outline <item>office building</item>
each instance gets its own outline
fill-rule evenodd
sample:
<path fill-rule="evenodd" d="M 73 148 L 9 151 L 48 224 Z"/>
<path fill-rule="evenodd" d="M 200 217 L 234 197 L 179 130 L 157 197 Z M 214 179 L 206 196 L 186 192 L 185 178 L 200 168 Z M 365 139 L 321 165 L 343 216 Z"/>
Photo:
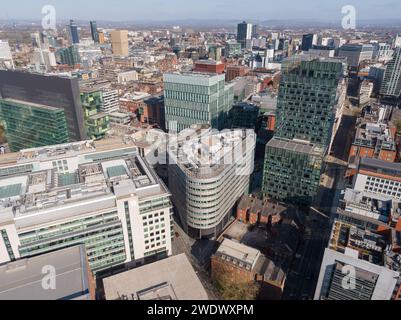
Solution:
<path fill-rule="evenodd" d="M 95 87 L 89 86 L 81 86 L 81 101 L 84 112 L 85 124 L 87 131 L 87 135 L 89 139 L 98 140 L 104 138 L 110 129 L 110 123 L 108 114 L 101 112 L 104 107 L 103 92 L 102 88 Z"/>
<path fill-rule="evenodd" d="M 64 143 L 69 142 L 69 138 L 66 119 L 64 110 L 60 108 L 7 98 L 5 99 L 0 99 L 0 122 L 3 122 L 5 127 L 7 140 L 9 144 L 10 150 L 15 152 L 23 149 Z"/>
<path fill-rule="evenodd" d="M 111 32 L 110 33 L 113 55 L 124 56 L 128 56 L 129 54 L 128 32 L 128 31 L 126 30 L 115 30 Z"/>
<path fill-rule="evenodd" d="M 181 221 L 187 234 L 193 238 L 199 239 L 204 238 L 217 238 L 229 222 L 233 212 L 234 205 L 241 196 L 249 192 L 250 175 L 253 171 L 254 152 L 256 141 L 256 135 L 253 130 L 234 130 L 215 133 L 204 130 L 197 134 L 198 129 L 206 126 L 196 126 L 184 131 L 182 140 L 177 140 L 177 147 L 169 150 L 169 163 L 168 170 L 170 191 Z M 192 133 L 191 137 L 187 132 Z"/>
<path fill-rule="evenodd" d="M 179 132 L 189 127 L 193 124 L 208 124 L 213 128 L 220 130 L 228 127 L 228 120 L 229 112 L 234 102 L 234 84 L 225 84 L 225 74 L 195 73 L 166 73 L 164 76 L 164 91 L 166 122 L 166 129 L 172 132 Z"/>
<path fill-rule="evenodd" d="M 71 46 L 66 48 L 59 49 L 57 52 L 58 59 L 61 64 L 65 64 L 73 67 L 76 65 L 81 63 L 81 58 L 79 53 L 78 48 L 75 44 Z"/>
<path fill-rule="evenodd" d="M 235 41 L 228 41 L 225 46 L 225 52 L 224 56 L 227 58 L 229 58 L 240 55 L 242 52 L 241 43 L 239 43 Z"/>
<path fill-rule="evenodd" d="M 11 69 L 15 69 L 13 57 L 11 51 L 8 41 L 0 40 L 0 68 Z"/>
<path fill-rule="evenodd" d="M 401 279 L 400 275 L 401 267 L 401 255 L 391 250 L 390 244 L 383 234 L 366 230 L 350 224 L 335 220 L 328 249 L 326 248 L 323 259 L 314 299 L 317 300 L 399 300 L 401 291 L 400 289 Z"/>
<path fill-rule="evenodd" d="M 208 296 L 202 284 L 185 254 L 180 254 L 163 260 L 103 279 L 106 300 L 196 300 L 208 300 Z M 190 284 L 190 290 L 187 289 Z"/>
<path fill-rule="evenodd" d="M 99 39 L 99 33 L 97 28 L 97 24 L 96 21 L 90 21 L 90 26 L 92 39 L 95 43 L 99 43 L 100 42 Z"/>
<path fill-rule="evenodd" d="M 16 163 L 0 167 L 0 264 L 15 260 L 38 255 L 79 244 L 84 244 L 90 267 L 95 275 L 112 268 L 141 265 L 171 255 L 171 205 L 169 192 L 146 161 L 140 157 L 136 147 L 115 140 L 108 142 L 85 141 L 25 150 L 16 155 Z"/>
<path fill-rule="evenodd" d="M 346 58 L 348 63 L 349 67 L 358 68 L 361 62 L 363 61 L 372 60 L 373 56 L 373 45 L 371 44 L 345 44 L 339 48 L 339 51 L 338 56 L 341 57 Z"/>
<path fill-rule="evenodd" d="M 251 40 L 252 38 L 252 24 L 248 23 L 244 21 L 237 26 L 237 42 L 240 43 L 242 48 L 246 48 L 246 46 L 247 40 Z"/>
<path fill-rule="evenodd" d="M 60 109 L 64 111 L 70 142 L 86 140 L 86 132 L 84 124 L 84 116 L 80 99 L 80 95 L 78 79 L 71 77 L 28 73 L 20 71 L 4 71 L 0 70 L 0 97 L 4 99 L 12 99 L 30 103 L 42 105 Z"/>
<path fill-rule="evenodd" d="M 257 122 L 259 114 L 260 109 L 256 105 L 247 103 L 238 103 L 233 106 L 231 113 L 231 128 L 239 128 L 256 129 Z"/>
<path fill-rule="evenodd" d="M 398 98 L 401 96 L 401 47 L 397 47 L 394 53 L 392 58 L 387 65 L 385 71 L 384 76 L 381 87 L 380 94 L 387 96 Z"/>
<path fill-rule="evenodd" d="M 291 139 L 296 139 L 307 140 L 313 143 L 329 146 L 335 111 L 338 103 L 338 95 L 337 91 L 344 69 L 343 59 L 318 57 L 311 55 L 301 55 L 286 60 L 283 64 L 277 106 L 277 111 L 276 136 Z"/>
<path fill-rule="evenodd" d="M 311 55 L 300 55 L 284 61 L 282 67 L 282 73 L 276 111 L 275 136 L 266 146 L 263 183 L 262 190 L 264 194 L 279 200 L 305 204 L 311 203 L 316 194 L 318 189 L 322 167 L 323 159 L 330 144 L 336 108 L 339 102 L 340 93 L 338 89 L 344 70 L 344 61 L 340 59 L 318 57 Z"/>
<path fill-rule="evenodd" d="M 102 90 L 103 96 L 103 103 L 100 108 L 100 111 L 106 113 L 116 112 L 119 111 L 119 97 L 118 90 L 108 89 L 106 88 Z"/>
<path fill-rule="evenodd" d="M 319 44 L 317 43 L 318 39 L 317 34 L 304 34 L 302 38 L 301 50 L 304 51 L 308 51 L 314 47 L 312 46 Z"/>
<path fill-rule="evenodd" d="M 313 199 L 317 192 L 319 186 L 324 155 L 324 150 L 319 146 L 306 141 L 282 138 L 276 136 L 266 144 L 264 167 L 264 172 L 262 192 L 272 198 L 286 202 L 304 204 L 309 204 Z"/>
<path fill-rule="evenodd" d="M 70 39 L 72 44 L 78 44 L 80 42 L 79 37 L 78 28 L 74 20 L 70 20 L 69 29 L 70 35 Z"/>
<path fill-rule="evenodd" d="M 84 245 L 75 246 L 39 255 L 34 257 L 26 258 L 6 263 L 0 266 L 0 300 L 95 300 L 95 285 L 92 273 L 89 266 Z M 54 270 L 54 287 L 47 289 L 43 285 L 43 279 L 50 286 L 53 282 L 47 278 Z"/>

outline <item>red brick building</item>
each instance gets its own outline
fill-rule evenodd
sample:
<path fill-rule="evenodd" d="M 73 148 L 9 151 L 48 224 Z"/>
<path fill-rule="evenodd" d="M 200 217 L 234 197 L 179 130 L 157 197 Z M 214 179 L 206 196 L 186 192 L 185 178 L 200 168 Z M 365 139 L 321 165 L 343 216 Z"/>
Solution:
<path fill-rule="evenodd" d="M 241 77 L 247 75 L 249 71 L 249 68 L 245 66 L 227 66 L 226 69 L 226 81 L 231 81 L 238 77 Z"/>
<path fill-rule="evenodd" d="M 221 74 L 224 73 L 225 68 L 225 64 L 221 62 L 217 62 L 213 60 L 199 60 L 195 62 L 195 66 L 193 70 L 194 72 L 211 73 Z"/>

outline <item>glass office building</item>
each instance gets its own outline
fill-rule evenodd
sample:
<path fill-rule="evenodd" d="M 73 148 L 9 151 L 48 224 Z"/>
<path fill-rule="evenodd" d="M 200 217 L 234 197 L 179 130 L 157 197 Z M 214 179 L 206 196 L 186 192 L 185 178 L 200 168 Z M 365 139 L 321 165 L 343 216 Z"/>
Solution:
<path fill-rule="evenodd" d="M 207 124 L 216 129 L 221 130 L 228 127 L 229 113 L 234 103 L 234 84 L 225 85 L 225 74 L 219 74 L 221 75 L 201 73 L 168 73 L 164 75 L 164 91 L 166 122 L 166 128 L 171 132 L 179 132 L 190 127 L 192 124 Z"/>
<path fill-rule="evenodd" d="M 17 152 L 22 149 L 65 143 L 69 141 L 67 125 L 64 110 L 48 106 L 11 99 L 0 99 L 0 119 L 5 125 L 7 138 L 11 151 Z"/>
<path fill-rule="evenodd" d="M 282 73 L 277 106 L 275 136 L 266 146 L 263 183 L 262 190 L 264 194 L 279 200 L 305 204 L 310 203 L 317 193 L 322 169 L 323 159 L 330 143 L 335 114 L 339 99 L 338 88 L 340 79 L 344 73 L 345 64 L 343 59 L 324 58 L 306 54 L 291 58 L 283 62 Z"/>

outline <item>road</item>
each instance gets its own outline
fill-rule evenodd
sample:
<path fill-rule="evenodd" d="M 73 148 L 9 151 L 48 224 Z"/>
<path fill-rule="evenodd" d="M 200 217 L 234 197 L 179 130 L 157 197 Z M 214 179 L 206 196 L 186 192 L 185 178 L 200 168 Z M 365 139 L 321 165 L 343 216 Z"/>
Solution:
<path fill-rule="evenodd" d="M 172 243 L 173 255 L 179 255 L 177 254 L 185 253 L 192 265 L 206 291 L 208 294 L 210 300 L 219 300 L 218 293 L 211 282 L 210 277 L 210 258 L 213 253 L 215 245 L 214 241 L 204 240 L 200 240 L 198 241 L 190 238 L 182 229 L 178 223 L 174 223 L 174 228 L 176 235 Z"/>
<path fill-rule="evenodd" d="M 344 177 L 346 170 L 346 166 L 340 164 L 347 160 L 352 140 L 355 117 L 345 116 L 341 124 L 333 145 L 333 156 L 342 161 L 335 161 L 331 163 L 326 163 L 324 173 L 328 177 L 326 180 L 331 182 L 329 185 L 320 187 L 318 194 L 313 205 L 307 217 L 305 225 L 305 234 L 303 242 L 297 252 L 297 256 L 292 266 L 287 278 L 283 296 L 284 300 L 309 300 L 313 299 L 316 286 L 319 274 L 324 251 L 328 243 L 332 226 L 340 200 L 341 192 L 344 188 Z"/>

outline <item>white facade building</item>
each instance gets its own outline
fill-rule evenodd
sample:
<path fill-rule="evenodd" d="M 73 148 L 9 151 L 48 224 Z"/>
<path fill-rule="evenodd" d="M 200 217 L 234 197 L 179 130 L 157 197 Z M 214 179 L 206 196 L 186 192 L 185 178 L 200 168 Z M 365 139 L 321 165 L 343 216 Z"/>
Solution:
<path fill-rule="evenodd" d="M 39 254 L 74 245 L 84 243 L 91 269 L 96 274 L 107 269 L 127 265 L 139 265 L 171 255 L 172 210 L 169 192 L 150 166 L 139 156 L 137 148 L 120 143 L 94 145 L 93 141 L 80 142 L 21 151 L 17 164 L 0 168 L 0 263 Z"/>

